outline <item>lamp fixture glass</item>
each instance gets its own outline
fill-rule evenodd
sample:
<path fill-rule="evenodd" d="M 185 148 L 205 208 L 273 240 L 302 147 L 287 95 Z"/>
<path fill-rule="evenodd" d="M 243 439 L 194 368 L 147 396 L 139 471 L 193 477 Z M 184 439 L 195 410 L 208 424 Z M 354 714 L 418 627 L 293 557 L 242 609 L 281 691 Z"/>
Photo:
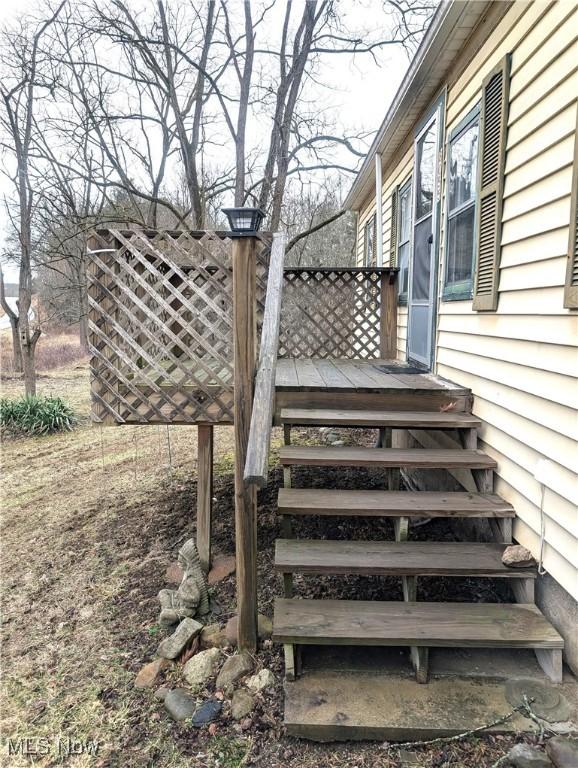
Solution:
<path fill-rule="evenodd" d="M 265 214 L 260 208 L 240 207 L 238 208 L 225 208 L 221 210 L 227 217 L 229 221 L 230 230 L 237 233 L 248 233 L 257 232 L 259 229 Z"/>

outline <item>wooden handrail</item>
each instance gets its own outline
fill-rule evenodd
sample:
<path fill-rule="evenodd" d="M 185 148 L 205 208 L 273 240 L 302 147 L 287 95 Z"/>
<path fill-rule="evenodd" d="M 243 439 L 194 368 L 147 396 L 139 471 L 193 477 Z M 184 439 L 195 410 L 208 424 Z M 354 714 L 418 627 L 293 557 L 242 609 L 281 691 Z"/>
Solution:
<path fill-rule="evenodd" d="M 249 436 L 244 474 L 244 482 L 262 487 L 267 485 L 269 455 L 274 402 L 275 378 L 279 338 L 284 259 L 287 239 L 285 234 L 277 233 L 273 235 L 261 338 L 258 370 L 256 376 Z"/>

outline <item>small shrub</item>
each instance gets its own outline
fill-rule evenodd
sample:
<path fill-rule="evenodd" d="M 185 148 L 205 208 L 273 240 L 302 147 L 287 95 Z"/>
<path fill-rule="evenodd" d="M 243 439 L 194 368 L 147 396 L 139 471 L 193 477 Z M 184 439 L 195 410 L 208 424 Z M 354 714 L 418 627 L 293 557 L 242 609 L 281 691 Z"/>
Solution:
<path fill-rule="evenodd" d="M 0 425 L 4 431 L 20 435 L 43 435 L 51 433 L 72 430 L 77 421 L 76 417 L 70 406 L 59 397 L 28 396 L 13 400 L 6 398 L 0 398 Z"/>

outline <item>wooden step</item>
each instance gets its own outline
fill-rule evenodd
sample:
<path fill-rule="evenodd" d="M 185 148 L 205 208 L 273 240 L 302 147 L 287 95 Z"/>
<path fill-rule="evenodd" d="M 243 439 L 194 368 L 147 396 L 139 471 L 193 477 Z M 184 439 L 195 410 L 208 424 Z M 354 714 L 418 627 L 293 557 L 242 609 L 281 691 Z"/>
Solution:
<path fill-rule="evenodd" d="M 506 546 L 494 543 L 445 542 L 410 542 L 280 539 L 276 541 L 275 567 L 278 572 L 289 573 L 438 576 L 472 576 L 518 578 L 536 578 L 536 568 L 510 568 L 503 565 L 501 558 Z"/>
<path fill-rule="evenodd" d="M 273 631 L 273 640 L 287 644 L 390 645 L 428 647 L 499 647 L 549 649 L 561 649 L 564 645 L 563 639 L 546 620 L 536 606 L 528 604 L 395 602 L 283 599 L 275 600 Z"/>
<path fill-rule="evenodd" d="M 283 446 L 279 452 L 281 465 L 340 466 L 352 466 L 394 468 L 450 468 L 473 469 L 494 469 L 497 465 L 496 461 L 479 450 L 421 449 L 406 449 L 316 446 Z"/>
<path fill-rule="evenodd" d="M 476 417 L 466 413 L 438 412 L 389 411 L 367 410 L 309 409 L 284 408 L 281 412 L 281 421 L 286 424 L 301 426 L 313 425 L 318 426 L 347 427 L 401 427 L 431 429 L 470 428 L 478 428 L 482 422 Z"/>
<path fill-rule="evenodd" d="M 307 515 L 401 517 L 459 517 L 512 518 L 516 515 L 513 507 L 497 495 L 461 492 L 422 492 L 366 490 L 304 489 L 280 488 L 278 495 L 278 510 L 281 515 Z"/>

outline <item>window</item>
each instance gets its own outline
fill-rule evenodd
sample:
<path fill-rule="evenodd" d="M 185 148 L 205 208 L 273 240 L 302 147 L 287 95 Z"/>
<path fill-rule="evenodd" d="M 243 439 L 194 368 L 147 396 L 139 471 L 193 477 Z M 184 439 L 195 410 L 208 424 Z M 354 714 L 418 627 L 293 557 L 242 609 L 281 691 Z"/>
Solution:
<path fill-rule="evenodd" d="M 397 255 L 396 262 L 399 268 L 398 284 L 399 286 L 399 298 L 401 302 L 407 302 L 408 286 L 409 254 L 410 248 L 411 224 L 411 178 L 400 187 L 398 194 L 397 214 L 398 216 L 398 232 Z"/>
<path fill-rule="evenodd" d="M 447 221 L 445 269 L 443 299 L 466 299 L 472 297 L 472 282 L 475 241 L 476 192 L 479 130 L 479 106 L 477 106 L 456 129 L 450 136 L 448 155 L 447 181 Z"/>
<path fill-rule="evenodd" d="M 364 266 L 369 267 L 376 265 L 376 213 L 367 222 L 365 225 L 364 234 Z"/>

